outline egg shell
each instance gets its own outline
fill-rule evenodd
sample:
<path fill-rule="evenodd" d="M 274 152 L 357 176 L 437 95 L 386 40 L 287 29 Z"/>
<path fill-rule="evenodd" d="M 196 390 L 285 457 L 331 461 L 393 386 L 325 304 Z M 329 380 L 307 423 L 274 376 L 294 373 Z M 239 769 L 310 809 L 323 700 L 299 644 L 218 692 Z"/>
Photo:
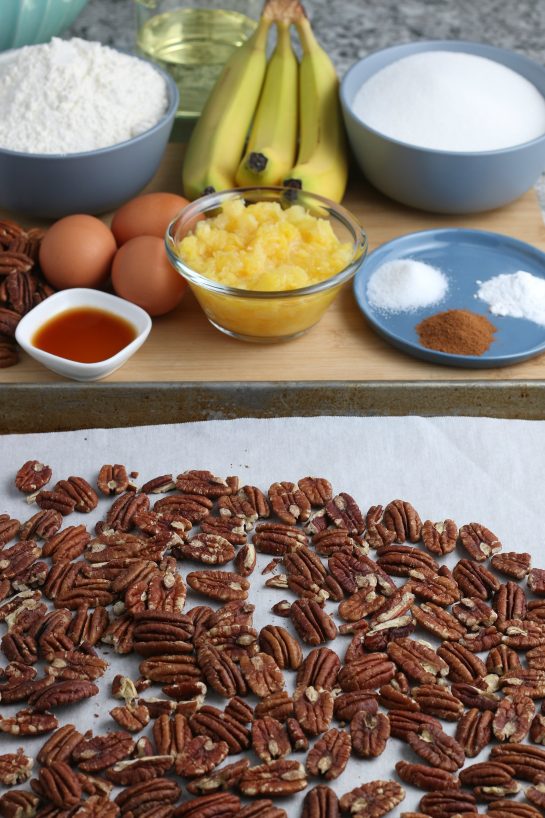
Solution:
<path fill-rule="evenodd" d="M 147 235 L 163 238 L 169 224 L 185 206 L 189 204 L 188 200 L 175 194 L 163 192 L 144 194 L 129 201 L 117 210 L 112 220 L 111 227 L 113 233 L 119 246 L 131 239 L 138 236 Z"/>
<path fill-rule="evenodd" d="M 112 266 L 112 284 L 117 295 L 140 306 L 152 316 L 158 316 L 173 310 L 180 301 L 186 289 L 186 282 L 174 269 L 168 260 L 163 239 L 153 236 L 139 236 L 128 241 L 117 251 Z"/>
<path fill-rule="evenodd" d="M 39 253 L 40 267 L 47 281 L 56 289 L 66 289 L 76 287 L 99 288 L 105 283 L 109 275 L 112 261 L 117 249 L 114 237 L 110 229 L 99 219 L 89 215 L 72 215 L 63 218 L 53 224 L 46 233 L 42 241 Z"/>

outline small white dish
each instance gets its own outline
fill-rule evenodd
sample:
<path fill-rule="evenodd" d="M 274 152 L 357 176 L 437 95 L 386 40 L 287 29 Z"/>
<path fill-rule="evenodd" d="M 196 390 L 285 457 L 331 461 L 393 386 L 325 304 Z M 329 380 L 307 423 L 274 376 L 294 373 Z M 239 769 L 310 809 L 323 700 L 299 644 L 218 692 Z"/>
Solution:
<path fill-rule="evenodd" d="M 85 288 L 73 288 L 58 292 L 46 299 L 26 314 L 18 324 L 15 336 L 16 340 L 26 353 L 52 371 L 67 378 L 83 382 L 99 380 L 111 374 L 125 363 L 143 344 L 150 332 L 152 324 L 149 314 L 133 303 L 102 291 Z M 136 334 L 135 339 L 117 353 L 107 359 L 93 363 L 83 363 L 67 359 L 44 351 L 33 345 L 33 339 L 37 331 L 49 320 L 68 310 L 83 307 L 91 307 L 109 312 L 133 324 Z"/>

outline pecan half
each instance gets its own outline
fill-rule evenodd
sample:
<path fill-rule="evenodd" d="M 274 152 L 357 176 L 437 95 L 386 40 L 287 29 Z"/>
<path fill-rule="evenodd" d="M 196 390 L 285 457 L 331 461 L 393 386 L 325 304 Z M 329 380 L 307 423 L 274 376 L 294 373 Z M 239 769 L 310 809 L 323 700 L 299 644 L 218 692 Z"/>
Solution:
<path fill-rule="evenodd" d="M 301 818 L 340 818 L 339 804 L 338 799 L 334 791 L 325 785 L 320 785 L 310 790 L 306 795 L 303 802 Z"/>
<path fill-rule="evenodd" d="M 283 758 L 291 752 L 291 745 L 286 728 L 281 722 L 276 719 L 266 715 L 264 718 L 255 719 L 252 724 L 252 747 L 257 756 L 263 761 L 268 763 L 276 759 Z"/>
<path fill-rule="evenodd" d="M 306 643 L 312 645 L 317 645 L 327 641 L 333 640 L 337 634 L 337 627 L 329 614 L 327 614 L 319 604 L 313 600 L 304 598 L 295 601 L 290 608 L 290 617 L 299 636 Z"/>
<path fill-rule="evenodd" d="M 408 744 L 415 753 L 433 767 L 439 768 L 448 772 L 455 772 L 465 764 L 465 752 L 461 744 L 454 738 L 444 733 L 442 729 L 432 724 L 414 733 L 408 735 Z"/>
<path fill-rule="evenodd" d="M 459 533 L 460 542 L 473 560 L 481 562 L 501 551 L 502 545 L 498 538 L 487 528 L 481 524 L 472 522 L 461 527 Z"/>
<path fill-rule="evenodd" d="M 351 534 L 361 534 L 364 532 L 366 525 L 364 517 L 358 505 L 352 496 L 346 493 L 342 492 L 327 503 L 325 507 L 327 516 L 336 527 L 347 530 Z"/>
<path fill-rule="evenodd" d="M 381 818 L 396 807 L 405 798 L 405 791 L 396 781 L 371 781 L 355 788 L 341 797 L 339 803 L 342 812 L 347 812 L 356 818 Z"/>
<path fill-rule="evenodd" d="M 172 804 L 178 800 L 181 790 L 177 783 L 165 778 L 157 778 L 150 781 L 141 782 L 127 787 L 118 794 L 115 800 L 123 815 L 134 814 L 141 815 L 145 810 L 153 805 L 161 805 Z"/>
<path fill-rule="evenodd" d="M 427 520 L 422 524 L 421 535 L 423 545 L 429 552 L 435 555 L 445 555 L 452 552 L 456 546 L 458 535 L 458 529 L 456 524 L 452 519 L 447 519 L 443 522 L 434 522 Z"/>
<path fill-rule="evenodd" d="M 306 788 L 307 784 L 306 774 L 303 765 L 298 762 L 281 759 L 267 764 L 249 768 L 244 773 L 239 782 L 239 789 L 245 795 L 249 796 L 262 795 L 285 796 L 298 792 Z"/>
<path fill-rule="evenodd" d="M 513 768 L 515 777 L 528 781 L 533 782 L 537 776 L 545 774 L 545 749 L 524 744 L 506 744 L 493 747 L 491 751 L 491 759 L 508 765 Z"/>
<path fill-rule="evenodd" d="M 55 715 L 51 713 L 38 713 L 27 710 L 22 710 L 10 717 L 0 717 L 0 732 L 21 736 L 26 735 L 37 735 L 50 732 L 54 730 L 58 727 L 58 721 Z"/>
<path fill-rule="evenodd" d="M 220 601 L 239 600 L 245 600 L 248 595 L 248 591 L 250 584 L 247 579 L 233 572 L 228 572 L 203 570 L 201 571 L 190 572 L 186 577 L 187 583 L 192 589 L 212 599 Z"/>
<path fill-rule="evenodd" d="M 298 522 L 305 522 L 309 518 L 311 511 L 311 504 L 306 494 L 293 483 L 287 482 L 278 482 L 272 484 L 268 491 L 269 500 L 274 513 L 282 522 L 288 525 L 294 525 Z"/>
<path fill-rule="evenodd" d="M 489 761 L 471 765 L 460 772 L 459 777 L 463 786 L 472 788 L 477 799 L 488 801 L 518 793 L 521 787 L 513 778 L 514 770 L 507 765 L 499 762 Z"/>
<path fill-rule="evenodd" d="M 25 755 L 23 748 L 18 748 L 17 752 L 4 754 L 0 755 L 0 784 L 6 787 L 12 787 L 29 779 L 30 777 L 33 764 L 33 759 Z"/>
<path fill-rule="evenodd" d="M 453 570 L 453 576 L 464 596 L 486 600 L 492 596 L 500 587 L 500 581 L 487 569 L 482 564 L 476 563 L 468 559 L 464 559 L 459 561 Z"/>
<path fill-rule="evenodd" d="M 58 807 L 63 808 L 75 806 L 80 800 L 82 796 L 82 787 L 77 775 L 65 762 L 57 761 L 47 767 L 43 767 L 40 771 L 39 776 L 39 782 L 41 791 L 44 797 Z"/>
<path fill-rule="evenodd" d="M 65 680 L 57 682 L 34 694 L 29 697 L 28 702 L 36 713 L 41 713 L 52 708 L 68 705 L 99 694 L 99 687 L 92 682 L 85 680 Z"/>
<path fill-rule="evenodd" d="M 327 730 L 333 716 L 334 695 L 330 691 L 308 687 L 298 686 L 293 695 L 294 715 L 306 734 L 312 736 L 321 734 Z"/>
<path fill-rule="evenodd" d="M 338 682 L 343 692 L 350 692 L 356 690 L 373 690 L 387 683 L 394 677 L 396 670 L 394 663 L 390 661 L 386 653 L 375 653 L 361 658 L 342 667 L 338 675 Z"/>
<path fill-rule="evenodd" d="M 255 569 L 257 560 L 255 545 L 252 543 L 245 543 L 237 553 L 234 560 L 234 565 L 237 572 L 242 576 L 246 577 L 253 573 Z"/>
<path fill-rule="evenodd" d="M 194 795 L 203 795 L 229 789 L 236 786 L 250 763 L 248 759 L 242 759 L 217 769 L 211 773 L 201 777 L 194 779 L 187 784 L 187 788 L 190 793 Z M 238 812 L 238 816 L 242 813 Z"/>
<path fill-rule="evenodd" d="M 201 522 L 201 531 L 204 533 L 220 535 L 234 545 L 244 545 L 247 541 L 244 518 L 240 516 L 235 516 L 231 517 L 210 515 Z"/>
<path fill-rule="evenodd" d="M 294 670 L 300 667 L 303 661 L 303 656 L 302 649 L 298 641 L 284 627 L 272 625 L 268 625 L 261 629 L 259 636 L 259 644 L 263 652 L 271 655 L 280 669 L 290 669 Z"/>
<path fill-rule="evenodd" d="M 231 793 L 213 793 L 192 799 L 182 804 L 175 809 L 173 813 L 173 818 L 234 818 L 235 815 L 240 816 L 242 812 L 239 798 Z"/>
<path fill-rule="evenodd" d="M 387 646 L 387 654 L 405 674 L 421 684 L 434 683 L 439 678 L 445 677 L 449 671 L 449 664 L 428 645 L 420 640 L 415 640 L 407 638 L 398 638 L 390 642 Z"/>
<path fill-rule="evenodd" d="M 412 546 L 400 545 L 389 545 L 379 549 L 377 563 L 390 576 L 415 578 L 419 580 L 436 577 L 439 566 L 430 554 Z"/>
<path fill-rule="evenodd" d="M 209 773 L 225 759 L 229 751 L 229 747 L 226 742 L 222 741 L 214 742 L 209 736 L 198 736 L 188 741 L 183 750 L 175 759 L 175 770 L 177 775 L 190 778 L 205 775 Z"/>
<path fill-rule="evenodd" d="M 284 688 L 285 682 L 282 672 L 271 655 L 261 652 L 251 657 L 245 655 L 240 658 L 240 669 L 249 688 L 253 693 L 261 698 L 273 693 L 278 692 Z"/>
<path fill-rule="evenodd" d="M 102 494 L 106 496 L 121 494 L 129 488 L 129 478 L 125 466 L 121 464 L 105 464 L 100 468 L 97 479 L 97 485 Z"/>
<path fill-rule="evenodd" d="M 16 488 L 20 491 L 27 494 L 40 490 L 51 480 L 52 472 L 51 468 L 37 460 L 29 460 L 22 465 L 17 472 L 15 479 Z"/>
<path fill-rule="evenodd" d="M 382 713 L 373 713 L 362 709 L 356 712 L 350 722 L 350 731 L 352 738 L 352 747 L 355 755 L 361 758 L 374 758 L 380 756 L 384 751 L 390 735 L 390 724 L 388 716 Z"/>
<path fill-rule="evenodd" d="M 46 539 L 54 535 L 61 527 L 63 518 L 61 514 L 53 509 L 41 510 L 35 514 L 21 526 L 19 534 L 21 539 L 29 540 L 39 538 Z"/>
<path fill-rule="evenodd" d="M 229 745 L 230 754 L 236 754 L 249 747 L 251 738 L 249 730 L 229 714 L 209 705 L 205 705 L 196 713 L 190 717 L 189 724 L 194 734 L 205 734 L 215 740 L 224 741 Z"/>
<path fill-rule="evenodd" d="M 422 797 L 419 804 L 419 808 L 427 815 L 431 818 L 450 818 L 450 816 L 472 814 L 476 813 L 476 798 L 470 793 L 454 789 L 445 791 L 431 792 Z"/>
<path fill-rule="evenodd" d="M 134 749 L 135 744 L 130 734 L 122 731 L 115 731 L 102 736 L 86 737 L 72 750 L 72 759 L 79 767 L 81 771 L 94 773 L 103 770 L 128 757 Z"/>
<path fill-rule="evenodd" d="M 202 533 L 192 537 L 189 541 L 177 543 L 175 549 L 175 553 L 177 557 L 183 557 L 197 561 L 205 564 L 216 565 L 223 565 L 232 560 L 235 555 L 235 548 L 228 540 L 217 534 L 208 534 Z"/>
<path fill-rule="evenodd" d="M 270 511 L 269 505 L 265 496 L 261 490 L 255 486 L 245 485 L 235 494 L 220 497 L 218 504 L 220 516 L 228 518 L 232 517 L 241 518 L 244 520 L 247 530 L 251 529 L 256 521 L 260 518 L 265 518 L 269 517 Z"/>
<path fill-rule="evenodd" d="M 430 725 L 434 725 L 439 728 L 441 728 L 440 722 L 434 717 L 424 713 L 418 712 L 390 710 L 389 715 L 391 735 L 403 741 L 407 742 L 410 733 L 418 732 Z"/>
<path fill-rule="evenodd" d="M 357 712 L 364 711 L 373 714 L 377 713 L 378 705 L 376 694 L 371 691 L 354 691 L 347 693 L 342 693 L 336 696 L 334 703 L 334 713 L 337 720 L 344 723 L 352 720 Z"/>
<path fill-rule="evenodd" d="M 502 552 L 494 555 L 491 560 L 491 566 L 500 573 L 517 580 L 522 580 L 529 572 L 531 565 L 531 555 L 526 552 L 519 553 L 517 552 Z"/>
<path fill-rule="evenodd" d="M 91 538 L 84 525 L 70 526 L 54 534 L 47 539 L 43 547 L 42 552 L 42 557 L 51 557 L 53 563 L 62 560 L 70 561 L 75 559 L 83 553 Z"/>
<path fill-rule="evenodd" d="M 0 814 L 5 818 L 34 818 L 39 801 L 39 797 L 33 793 L 23 790 L 11 790 L 0 796 Z"/>
<path fill-rule="evenodd" d="M 339 777 L 345 768 L 350 756 L 352 742 L 350 734 L 335 727 L 325 732 L 309 752 L 306 762 L 306 770 L 309 775 L 322 776 L 329 781 Z"/>
<path fill-rule="evenodd" d="M 96 493 L 89 483 L 84 478 L 77 476 L 70 476 L 65 480 L 58 481 L 54 488 L 55 492 L 63 493 L 74 500 L 74 507 L 77 512 L 87 513 L 93 510 L 98 505 L 98 497 Z"/>
<path fill-rule="evenodd" d="M 395 766 L 396 771 L 401 780 L 410 785 L 429 791 L 438 791 L 453 790 L 459 788 L 460 784 L 459 780 L 450 773 L 439 768 L 435 768 L 421 764 L 402 761 L 398 761 Z"/>
<path fill-rule="evenodd" d="M 201 495 L 211 499 L 215 499 L 225 495 L 232 495 L 236 489 L 231 482 L 216 476 L 212 472 L 204 470 L 190 470 L 176 476 L 176 488 L 184 494 L 189 495 Z"/>
<path fill-rule="evenodd" d="M 383 520 L 385 527 L 396 534 L 395 542 L 402 543 L 408 541 L 414 543 L 420 541 L 422 524 L 419 516 L 415 509 L 409 502 L 400 500 L 394 500 L 387 505 L 384 511 Z"/>
<path fill-rule="evenodd" d="M 495 737 L 500 741 L 507 741 L 513 743 L 521 743 L 528 733 L 535 714 L 535 705 L 531 698 L 522 694 L 514 694 L 501 701 L 495 713 L 492 726 Z"/>

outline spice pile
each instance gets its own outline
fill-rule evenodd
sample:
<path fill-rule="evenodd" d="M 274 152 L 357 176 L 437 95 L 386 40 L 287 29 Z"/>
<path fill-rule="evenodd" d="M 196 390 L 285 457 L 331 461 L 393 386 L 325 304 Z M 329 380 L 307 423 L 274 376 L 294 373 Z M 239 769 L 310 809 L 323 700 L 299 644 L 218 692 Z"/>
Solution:
<path fill-rule="evenodd" d="M 467 310 L 449 310 L 431 316 L 420 322 L 416 328 L 421 345 L 430 349 L 452 354 L 479 356 L 486 352 L 493 340 L 496 328 L 486 317 Z"/>
<path fill-rule="evenodd" d="M 332 782 L 343 774 L 351 755 L 361 760 L 337 797 L 334 788 L 320 783 L 307 791 L 302 809 L 303 818 L 336 818 L 341 812 L 360 818 L 381 818 L 402 803 L 406 791 L 395 779 L 369 781 L 365 762 L 381 755 L 392 738 L 407 744 L 406 759 L 394 765 L 398 779 L 423 791 L 420 814 L 436 818 L 477 813 L 477 804 L 487 803 L 490 818 L 539 818 L 545 792 L 545 716 L 536 712 L 535 700 L 545 699 L 545 570 L 532 567 L 529 553 L 504 552 L 499 538 L 483 524 L 422 521 L 409 502 L 396 500 L 363 513 L 352 495 L 334 492 L 327 479 L 306 477 L 295 483 L 274 482 L 267 492 L 202 470 L 159 476 L 137 488 L 123 465 L 104 465 L 98 473 L 97 491 L 114 500 L 93 534 L 82 523 L 62 527 L 67 515 L 94 512 L 100 500 L 96 491 L 83 476 L 59 480 L 50 491 L 51 468 L 30 460 L 17 472 L 16 485 L 39 510 L 23 523 L 4 513 L 0 518 L 0 619 L 6 627 L 0 646 L 8 662 L 0 678 L 0 732 L 14 736 L 13 751 L 0 756 L 0 781 L 10 788 L 31 778 L 33 761 L 16 743 L 36 735 L 49 735 L 37 756 L 38 770 L 28 789 L 10 790 L 0 798 L 2 818 L 186 818 L 285 818 L 287 812 L 270 800 L 305 790 L 310 782 Z M 104 643 L 121 656 L 138 655 L 140 677 L 114 676 L 111 695 L 120 701 L 109 713 L 118 728 L 103 734 L 81 733 L 73 723 L 59 725 L 58 710 L 97 695 L 108 664 L 96 649 Z M 285 618 L 285 627 L 270 623 L 257 632 L 248 593 L 259 554 L 271 558 L 263 570 L 266 586 L 293 595 L 274 604 L 273 615 Z M 463 555 L 452 571 L 438 561 L 458 548 Z M 206 602 L 185 609 L 187 586 Z M 520 780 L 528 782 L 525 803 L 510 800 L 521 792 Z M 488 761 L 466 764 L 490 745 Z M 210 703 L 209 691 L 225 700 L 221 708 Z M 455 737 L 443 729 L 442 722 L 456 723 Z M 182 780 L 190 797 L 179 804 Z M 207 567 L 187 572 L 188 560 Z M 296 677 L 292 695 L 286 688 L 290 676 Z M 239 796 L 255 799 L 242 807 Z M 150 495 L 166 494 L 151 505 Z M 306 753 L 304 764 L 292 755 Z"/>

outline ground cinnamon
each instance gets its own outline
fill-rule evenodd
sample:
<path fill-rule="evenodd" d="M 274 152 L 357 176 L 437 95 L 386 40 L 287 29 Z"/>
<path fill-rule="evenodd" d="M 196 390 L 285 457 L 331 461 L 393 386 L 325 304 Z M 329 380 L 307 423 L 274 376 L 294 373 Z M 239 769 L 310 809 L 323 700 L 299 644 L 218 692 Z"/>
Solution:
<path fill-rule="evenodd" d="M 486 351 L 492 342 L 496 328 L 486 317 L 467 310 L 449 310 L 431 316 L 420 322 L 416 327 L 422 346 L 431 349 L 452 354 L 480 356 Z"/>

